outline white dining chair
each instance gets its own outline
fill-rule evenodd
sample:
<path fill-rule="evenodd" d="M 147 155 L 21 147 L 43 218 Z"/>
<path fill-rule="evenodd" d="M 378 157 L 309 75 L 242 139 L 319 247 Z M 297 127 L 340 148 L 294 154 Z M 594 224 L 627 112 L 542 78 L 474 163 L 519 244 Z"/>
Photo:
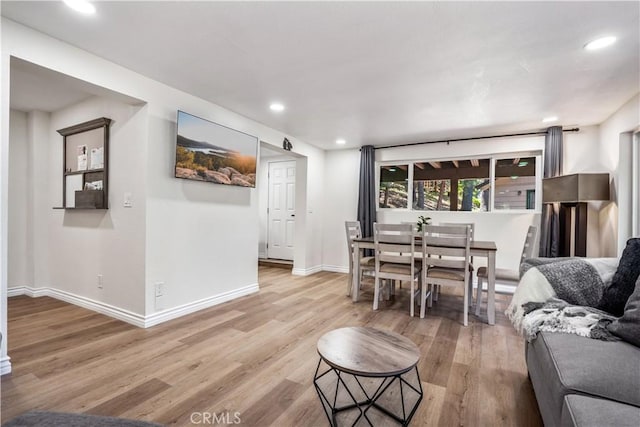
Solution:
<path fill-rule="evenodd" d="M 360 288 L 363 276 L 373 276 L 375 269 L 375 257 L 361 257 L 359 253 L 355 253 L 354 239 L 363 237 L 362 236 L 361 226 L 359 221 L 345 221 L 345 226 L 349 258 L 349 270 L 347 288 L 347 295 L 351 295 L 353 287 L 354 262 L 358 261 L 360 268 L 360 277 L 357 278 L 357 284 Z"/>
<path fill-rule="evenodd" d="M 415 233 L 411 224 L 382 224 L 374 223 L 375 281 L 373 309 L 377 311 L 381 292 L 381 281 L 385 280 L 391 287 L 391 281 L 407 281 L 411 282 L 410 291 L 410 316 L 414 316 L 415 297 L 420 288 L 422 263 L 420 259 L 416 257 L 415 246 Z"/>
<path fill-rule="evenodd" d="M 421 317 L 423 317 L 428 295 L 428 306 L 432 307 L 433 291 L 434 286 L 452 286 L 462 288 L 463 292 L 463 324 L 467 327 L 470 295 L 469 284 L 470 278 L 468 273 L 470 261 L 470 228 L 465 225 L 444 226 L 424 225 L 422 233 L 422 249 L 423 255 L 421 301 Z"/>
<path fill-rule="evenodd" d="M 537 231 L 537 227 L 531 225 L 528 229 L 520 259 L 520 264 L 527 259 L 533 256 L 534 247 Z M 495 271 L 495 280 L 504 283 L 518 285 L 520 278 L 519 270 L 496 268 Z M 488 280 L 488 272 L 486 267 L 479 267 L 477 273 L 477 289 L 475 314 L 479 316 L 482 299 L 483 285 L 485 280 Z"/>
<path fill-rule="evenodd" d="M 470 222 L 462 223 L 458 223 L 442 222 L 438 225 L 447 226 L 463 226 L 461 225 L 467 226 L 470 230 L 470 241 L 473 242 L 475 234 L 475 223 L 468 223 Z M 473 275 L 475 268 L 473 264 L 473 257 L 470 257 L 469 274 L 469 288 L 470 296 L 469 303 L 471 307 L 473 300 Z M 437 291 L 434 296 L 437 301 Z"/>

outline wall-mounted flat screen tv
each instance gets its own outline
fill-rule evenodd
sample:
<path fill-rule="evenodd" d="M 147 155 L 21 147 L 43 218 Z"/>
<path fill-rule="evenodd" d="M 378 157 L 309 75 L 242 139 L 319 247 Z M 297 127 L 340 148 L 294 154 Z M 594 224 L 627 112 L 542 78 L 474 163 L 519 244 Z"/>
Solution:
<path fill-rule="evenodd" d="M 255 187 L 258 138 L 178 110 L 175 173 L 175 177 L 179 178 L 245 187 Z"/>

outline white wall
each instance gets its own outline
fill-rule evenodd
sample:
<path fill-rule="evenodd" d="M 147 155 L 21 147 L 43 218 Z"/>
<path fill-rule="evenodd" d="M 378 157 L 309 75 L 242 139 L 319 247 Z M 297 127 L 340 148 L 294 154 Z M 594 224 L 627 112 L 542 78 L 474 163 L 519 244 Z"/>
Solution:
<path fill-rule="evenodd" d="M 9 178 L 12 184 L 9 188 L 8 201 L 9 208 L 8 213 L 8 221 L 10 225 L 8 232 L 8 287 L 32 285 L 33 281 L 33 270 L 31 249 L 28 236 L 29 231 L 27 209 L 31 189 L 29 183 L 27 119 L 27 113 L 11 110 L 10 117 Z"/>
<path fill-rule="evenodd" d="M 590 173 L 609 173 L 610 169 L 600 154 L 600 126 L 582 126 L 579 132 L 565 132 L 563 139 L 563 174 Z M 612 202 L 590 202 L 587 206 L 587 257 L 597 257 L 606 256 L 601 244 L 600 225 L 600 212 L 608 207 Z"/>
<path fill-rule="evenodd" d="M 305 156 L 307 165 L 306 171 L 307 181 L 306 196 L 307 194 L 306 219 L 306 230 L 305 235 L 308 242 L 308 249 L 305 255 L 305 264 L 307 271 L 319 271 L 322 269 L 323 257 L 323 247 L 322 243 L 323 237 L 323 218 L 325 213 L 328 209 L 325 205 L 325 151 L 312 146 L 306 146 L 307 149 L 299 152 Z"/>
<path fill-rule="evenodd" d="M 33 286 L 48 286 L 50 282 L 49 256 L 50 257 L 48 216 L 54 203 L 49 199 L 51 192 L 49 187 L 50 181 L 49 161 L 50 155 L 50 114 L 39 111 L 33 111 L 28 114 L 28 133 L 29 155 L 28 164 L 40 165 L 40 168 L 28 168 L 30 190 L 27 215 L 29 219 L 28 236 L 32 259 L 30 262 L 33 269 Z"/>
<path fill-rule="evenodd" d="M 47 224 L 49 251 L 49 274 L 48 283 L 35 283 L 35 287 L 48 286 L 141 315 L 145 314 L 143 292 L 145 269 L 144 259 L 145 249 L 145 188 L 146 152 L 145 148 L 147 119 L 145 107 L 128 105 L 102 97 L 93 97 L 88 100 L 51 114 L 49 131 L 47 164 L 42 166 L 48 170 L 48 189 L 44 211 Z M 60 160 L 63 155 L 63 142 L 56 130 L 94 119 L 100 117 L 111 118 L 109 152 L 109 209 L 97 211 L 52 209 L 53 206 L 62 206 L 62 184 Z M 132 192 L 137 201 L 132 208 L 123 208 L 123 195 L 125 191 Z M 97 275 L 103 275 L 103 288 L 99 290 L 97 283 Z M 36 257 L 35 264 L 42 262 Z M 39 148 L 45 150 L 44 143 Z"/>
<path fill-rule="evenodd" d="M 599 155 L 607 169 L 611 174 L 612 183 L 611 184 L 613 202 L 600 211 L 600 229 L 602 250 L 603 256 L 615 256 L 621 254 L 627 239 L 631 236 L 631 230 L 628 225 L 631 221 L 631 204 L 630 200 L 631 182 L 630 168 L 626 163 L 630 161 L 627 148 L 631 143 L 631 139 L 620 134 L 635 131 L 640 125 L 640 94 L 637 94 L 600 125 L 600 146 Z M 624 163 L 621 175 L 619 169 L 621 159 Z M 621 152 L 621 143 L 624 148 Z M 622 226 L 619 231 L 619 222 Z"/>
<path fill-rule="evenodd" d="M 357 221 L 357 205 L 359 193 L 360 150 L 356 149 L 327 152 L 325 168 L 325 196 L 327 208 L 324 215 L 323 238 L 324 254 L 323 263 L 326 270 L 342 272 L 348 272 L 348 252 L 346 242 L 345 221 Z"/>
<path fill-rule="evenodd" d="M 162 117 L 156 114 L 151 117 L 149 125 L 147 220 L 147 251 L 146 255 L 147 277 L 147 315 L 160 310 L 176 307 L 248 286 L 257 287 L 258 216 L 256 190 L 254 189 L 173 178 L 175 126 L 175 107 L 162 106 Z M 185 108 L 196 115 L 220 123 L 225 123 L 224 117 L 213 117 L 205 109 Z M 155 282 L 163 282 L 165 286 L 165 295 L 158 305 L 155 301 L 154 286 Z M 235 125 L 236 129 L 252 134 L 251 129 Z"/>
<path fill-rule="evenodd" d="M 144 301 L 141 286 L 144 282 L 144 203 L 134 209 L 124 209 L 120 199 L 114 196 L 122 193 L 123 189 L 137 190 L 144 201 L 145 151 L 139 146 L 143 141 L 146 117 L 140 108 L 103 98 L 96 97 L 51 114 L 40 112 L 21 113 L 11 112 L 11 140 L 9 204 L 9 266 L 8 287 L 51 288 L 139 314 L 144 315 Z M 110 159 L 114 167 L 110 171 L 110 210 L 91 211 L 54 210 L 53 206 L 62 206 L 62 166 L 63 138 L 55 130 L 93 119 L 98 117 L 111 117 Z M 97 275 L 104 277 L 103 290 L 97 287 Z"/>
<path fill-rule="evenodd" d="M 303 156 L 306 170 L 314 176 L 300 186 L 306 205 L 310 206 L 300 218 L 302 255 L 299 261 L 302 273 L 319 269 L 322 257 L 322 208 L 324 152 L 303 142 L 206 101 L 172 88 L 6 19 L 2 19 L 1 88 L 2 119 L 0 125 L 0 164 L 8 165 L 9 131 L 9 58 L 13 56 L 148 103 L 128 125 L 128 155 L 112 158 L 112 171 L 117 167 L 129 168 L 127 178 L 110 187 L 111 208 L 107 214 L 48 212 L 57 200 L 42 206 L 53 218 L 50 224 L 74 236 L 68 239 L 55 231 L 50 235 L 58 245 L 56 259 L 66 264 L 51 271 L 51 280 L 33 278 L 36 283 L 66 282 L 74 280 L 63 270 L 75 260 L 82 247 L 71 243 L 88 238 L 88 232 L 127 229 L 136 241 L 135 247 L 125 251 L 131 258 L 117 257 L 100 265 L 90 263 L 90 268 L 80 267 L 80 278 L 71 285 L 72 292 L 83 292 L 82 283 L 94 288 L 97 270 L 105 274 L 105 295 L 91 293 L 85 298 L 99 298 L 146 317 L 163 315 L 176 316 L 207 303 L 215 303 L 249 289 L 257 290 L 258 220 L 257 190 L 173 179 L 176 110 L 180 109 L 252 135 L 277 147 L 285 136 L 293 143 L 293 152 Z M 0 209 L 2 254 L 0 298 L 1 331 L 6 334 L 8 187 L 9 183 L 7 169 L 2 167 Z M 131 287 L 124 295 L 108 295 L 107 281 L 118 280 L 111 272 L 118 269 L 134 273 L 124 281 Z M 62 121 L 80 120 L 81 111 L 55 116 L 51 129 L 62 127 Z M 121 239 L 113 238 L 101 250 L 109 252 L 131 241 L 122 234 Z M 59 197 L 60 176 L 57 170 L 45 176 L 51 179 L 54 197 Z M 159 281 L 165 282 L 165 295 L 156 306 L 154 284 Z M 133 193 L 134 207 L 123 211 L 122 198 L 125 191 Z M 42 223 L 34 218 L 34 231 Z M 6 355 L 4 340 L 2 356 Z"/>
<path fill-rule="evenodd" d="M 10 84 L 9 78 L 10 60 L 7 55 L 0 54 L 0 333 L 2 337 L 0 341 L 0 376 L 11 371 L 10 359 L 7 354 L 7 298 L 8 236 L 9 166 L 9 133 L 10 113 L 8 99 Z M 4 38 L 1 34 L 0 42 L 4 42 Z M 3 44 L 0 53 L 5 50 Z"/>
<path fill-rule="evenodd" d="M 135 247 L 135 256 L 119 257 L 121 269 L 133 268 L 135 272 L 126 282 L 135 281 L 134 289 L 120 298 L 136 293 L 132 301 L 114 301 L 128 310 L 148 316 L 159 311 L 182 307 L 248 287 L 257 288 L 258 222 L 257 190 L 173 179 L 176 110 L 180 109 L 252 135 L 277 147 L 286 135 L 294 146 L 293 152 L 303 155 L 319 184 L 301 185 L 302 197 L 311 205 L 319 208 L 301 219 L 301 224 L 311 237 L 300 236 L 303 256 L 300 263 L 302 272 L 321 266 L 321 224 L 317 211 L 321 210 L 322 180 L 324 152 L 303 142 L 198 98 L 167 86 L 10 21 L 2 19 L 2 66 L 7 66 L 11 55 L 148 103 L 132 125 L 129 147 L 134 149 L 127 158 L 112 159 L 112 171 L 119 166 L 134 169 L 135 180 L 112 183 L 110 191 L 111 208 L 106 217 L 100 218 L 87 214 L 58 212 L 57 224 L 74 214 L 77 222 L 87 222 L 94 227 L 123 227 L 123 223 L 112 218 L 121 207 L 124 191 L 133 193 L 134 207 L 124 211 L 126 227 L 136 223 L 135 229 L 129 229 L 132 239 L 143 241 L 143 251 Z M 81 271 L 82 281 L 94 286 L 96 269 L 111 269 L 113 264 L 92 266 L 89 272 Z M 154 283 L 164 281 L 166 294 L 156 307 Z M 66 223 L 76 239 L 82 238 L 83 228 Z M 8 87 L 8 75 L 3 72 L 2 87 Z M 3 94 L 3 114 L 7 106 L 8 95 Z M 52 275 L 67 280 L 62 271 L 56 271 Z M 56 183 L 62 182 L 55 171 L 53 177 Z M 8 146 L 8 136 L 3 135 L 2 143 Z M 74 260 L 72 254 L 66 253 L 67 262 Z M 76 248 L 62 246 L 62 253 Z M 144 276 L 138 273 L 139 266 L 144 269 Z M 9 123 L 8 113 L 2 125 Z"/>
<path fill-rule="evenodd" d="M 608 170 L 607 166 L 601 157 L 597 154 L 600 150 L 600 127 L 598 125 L 581 127 L 579 132 L 565 132 L 563 135 L 563 174 L 570 174 L 586 172 L 604 172 Z"/>

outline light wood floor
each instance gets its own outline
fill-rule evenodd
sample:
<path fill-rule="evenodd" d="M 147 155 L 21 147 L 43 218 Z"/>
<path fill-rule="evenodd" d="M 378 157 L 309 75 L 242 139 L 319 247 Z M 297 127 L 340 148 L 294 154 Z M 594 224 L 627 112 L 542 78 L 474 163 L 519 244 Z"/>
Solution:
<path fill-rule="evenodd" d="M 495 327 L 472 315 L 468 328 L 461 325 L 461 297 L 444 293 L 424 319 L 408 317 L 408 301 L 399 295 L 394 302 L 383 303 L 377 313 L 371 310 L 371 293 L 366 291 L 359 303 L 354 304 L 345 296 L 346 275 L 324 272 L 306 277 L 291 276 L 285 269 L 259 267 L 261 292 L 144 330 L 51 298 L 14 297 L 8 300 L 8 343 L 14 373 L 2 377 L 2 423 L 29 409 L 91 413 L 154 421 L 165 424 L 191 425 L 190 417 L 193 412 L 238 413 L 243 426 L 328 426 L 312 382 L 317 362 L 316 343 L 321 334 L 338 327 L 360 325 L 391 329 L 413 340 L 420 348 L 422 356 L 418 366 L 425 396 L 412 422 L 412 426 L 542 426 L 524 361 L 523 339 L 518 337 L 502 313 L 509 297 L 499 295 Z"/>

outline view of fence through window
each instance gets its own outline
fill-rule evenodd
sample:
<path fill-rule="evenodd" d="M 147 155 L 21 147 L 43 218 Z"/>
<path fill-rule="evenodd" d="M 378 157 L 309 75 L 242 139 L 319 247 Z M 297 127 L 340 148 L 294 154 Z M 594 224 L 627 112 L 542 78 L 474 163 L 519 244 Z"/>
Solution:
<path fill-rule="evenodd" d="M 379 208 L 407 208 L 410 195 L 412 210 L 439 211 L 466 211 L 483 212 L 493 210 L 516 210 L 535 209 L 536 167 L 536 156 L 514 157 L 495 160 L 495 183 L 490 182 L 491 158 L 426 161 L 409 164 L 384 165 L 380 167 Z M 495 191 L 494 206 L 491 207 L 491 191 Z M 409 187 L 410 172 L 413 181 Z"/>

